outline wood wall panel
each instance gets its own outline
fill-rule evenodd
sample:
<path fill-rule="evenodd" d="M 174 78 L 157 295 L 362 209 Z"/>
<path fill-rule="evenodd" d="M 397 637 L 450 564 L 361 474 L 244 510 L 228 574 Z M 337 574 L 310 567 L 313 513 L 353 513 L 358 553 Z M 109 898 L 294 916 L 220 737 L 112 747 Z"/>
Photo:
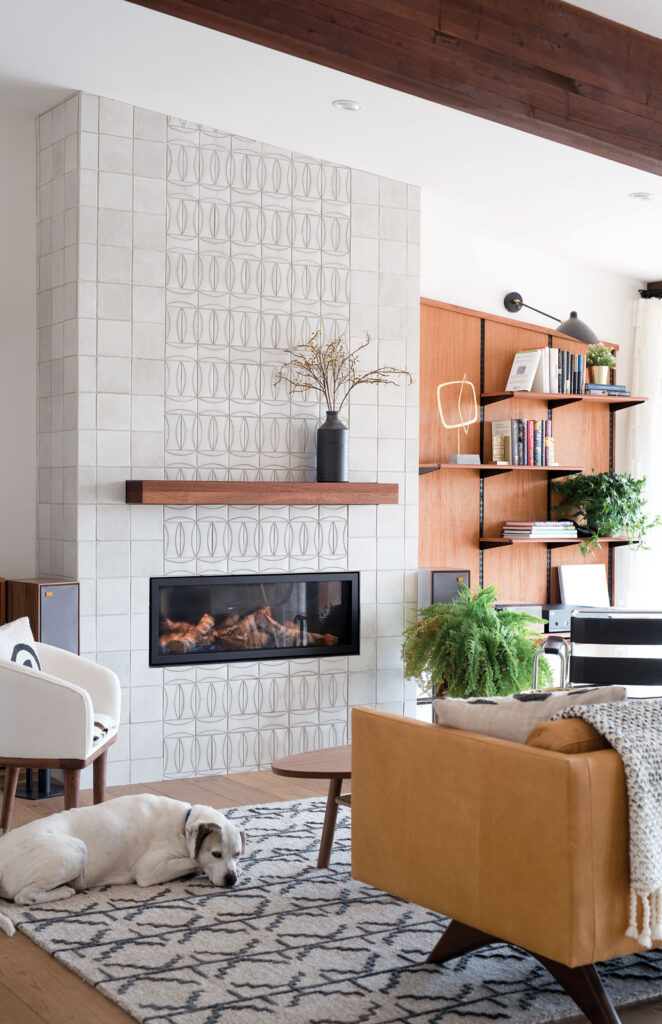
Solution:
<path fill-rule="evenodd" d="M 423 299 L 421 319 L 421 462 L 443 461 L 454 448 L 442 437 L 436 406 L 436 385 L 440 380 L 461 377 L 464 372 L 478 383 L 480 370 L 480 325 L 485 324 L 484 392 L 503 392 L 515 352 L 522 348 L 546 347 L 551 336 L 553 346 L 585 353 L 586 345 L 541 328 Z M 473 588 L 479 584 L 479 473 L 448 469 L 420 478 L 420 563 L 421 567 L 470 568 Z M 584 401 L 551 409 L 556 463 L 599 472 L 609 469 L 609 405 Z M 545 544 L 515 545 L 483 551 L 483 585 L 497 584 L 500 600 L 544 603 L 547 599 L 547 548 Z M 548 474 L 535 472 L 498 475 L 484 479 L 484 536 L 500 537 L 505 519 L 548 519 L 548 495 L 554 504 L 558 500 L 548 488 Z M 522 395 L 484 406 L 484 462 L 491 462 L 491 422 L 498 419 L 524 418 L 541 419 L 548 417 L 548 402 Z M 584 559 L 576 545 L 550 549 L 550 600 L 559 601 L 556 567 L 562 564 L 608 563 L 608 546 Z"/>
<path fill-rule="evenodd" d="M 479 475 L 477 471 L 460 471 L 446 470 L 424 475 L 419 482 L 419 566 L 423 568 L 452 569 L 468 569 L 471 574 L 472 590 L 478 585 L 479 571 Z"/>
<path fill-rule="evenodd" d="M 421 303 L 421 337 L 426 340 L 421 346 L 420 369 L 420 462 L 445 462 L 457 449 L 457 432 L 443 429 L 437 409 L 436 393 L 438 384 L 450 380 L 462 380 L 464 373 L 474 385 L 478 399 L 480 392 L 480 318 L 467 312 L 448 309 L 434 303 Z M 469 569 L 473 583 L 478 581 L 479 535 L 479 476 L 477 471 L 445 470 L 422 476 L 419 481 L 419 566 L 427 568 L 446 568 Z M 479 453 L 480 447 L 480 427 L 477 423 L 469 427 L 467 435 L 460 431 L 462 451 Z"/>
<path fill-rule="evenodd" d="M 473 383 L 478 401 L 480 400 L 480 348 L 481 326 L 480 319 L 474 315 L 450 310 L 424 303 L 421 307 L 421 337 L 425 337 L 425 344 L 420 346 L 420 444 L 419 456 L 421 462 L 447 462 L 450 455 L 457 451 L 457 431 L 444 429 L 439 418 L 436 395 L 438 384 L 453 380 L 462 380 L 464 374 Z M 477 423 L 469 427 L 467 435 L 461 430 L 461 451 L 479 453 L 480 427 Z"/>

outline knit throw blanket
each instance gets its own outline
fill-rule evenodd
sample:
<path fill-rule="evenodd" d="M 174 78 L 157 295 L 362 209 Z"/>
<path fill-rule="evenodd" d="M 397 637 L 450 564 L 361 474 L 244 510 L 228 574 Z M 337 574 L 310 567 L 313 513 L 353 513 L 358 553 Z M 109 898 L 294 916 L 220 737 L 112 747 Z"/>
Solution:
<path fill-rule="evenodd" d="M 662 699 L 631 699 L 622 701 L 570 706 L 554 718 L 581 718 L 589 723 L 606 739 L 622 758 L 627 786 L 629 814 L 630 904 L 629 925 L 625 934 L 649 949 L 653 941 L 662 939 Z M 639 904 L 641 904 L 641 930 L 639 930 Z"/>

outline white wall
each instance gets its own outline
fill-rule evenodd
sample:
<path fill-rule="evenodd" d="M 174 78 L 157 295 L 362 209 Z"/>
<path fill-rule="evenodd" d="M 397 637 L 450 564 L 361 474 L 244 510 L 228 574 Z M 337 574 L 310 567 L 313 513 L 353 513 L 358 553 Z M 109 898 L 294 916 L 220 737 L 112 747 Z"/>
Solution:
<path fill-rule="evenodd" d="M 527 303 L 564 320 L 573 309 L 604 340 L 622 345 L 627 353 L 631 342 L 632 303 L 644 282 L 573 262 L 572 252 L 559 256 L 559 242 L 540 237 L 540 244 L 534 250 L 518 242 L 518 221 L 527 215 L 526 211 L 513 211 L 511 237 L 489 236 L 477 221 L 469 204 L 455 201 L 425 188 L 422 193 L 421 232 L 421 287 L 423 296 L 503 316 L 509 316 L 502 303 L 507 292 L 518 291 Z M 526 309 L 512 318 L 555 328 L 554 321 Z M 558 225 L 559 236 L 563 235 L 563 224 Z"/>
<path fill-rule="evenodd" d="M 0 576 L 33 576 L 36 562 L 36 196 L 35 124 L 32 115 L 0 107 L 0 312 Z"/>

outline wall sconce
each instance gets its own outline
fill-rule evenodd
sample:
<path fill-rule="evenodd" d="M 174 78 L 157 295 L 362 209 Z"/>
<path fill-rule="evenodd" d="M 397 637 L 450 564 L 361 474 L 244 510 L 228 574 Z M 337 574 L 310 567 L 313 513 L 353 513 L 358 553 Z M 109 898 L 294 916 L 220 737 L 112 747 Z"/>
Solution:
<path fill-rule="evenodd" d="M 504 306 L 510 313 L 518 313 L 523 308 L 529 309 L 558 322 L 559 326 L 556 330 L 577 340 L 590 344 L 596 344 L 600 341 L 590 327 L 578 318 L 577 312 L 571 312 L 569 318 L 563 322 L 558 318 L 524 303 L 521 295 L 515 291 L 506 295 L 504 299 Z"/>

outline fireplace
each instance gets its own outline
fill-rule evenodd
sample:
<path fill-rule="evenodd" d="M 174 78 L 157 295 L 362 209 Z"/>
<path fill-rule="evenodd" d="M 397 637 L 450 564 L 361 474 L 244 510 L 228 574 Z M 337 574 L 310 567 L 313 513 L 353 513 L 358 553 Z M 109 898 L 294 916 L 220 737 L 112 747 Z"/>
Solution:
<path fill-rule="evenodd" d="M 359 653 L 359 573 L 200 576 L 152 578 L 150 582 L 150 665 L 154 666 L 276 658 L 339 656 Z"/>

